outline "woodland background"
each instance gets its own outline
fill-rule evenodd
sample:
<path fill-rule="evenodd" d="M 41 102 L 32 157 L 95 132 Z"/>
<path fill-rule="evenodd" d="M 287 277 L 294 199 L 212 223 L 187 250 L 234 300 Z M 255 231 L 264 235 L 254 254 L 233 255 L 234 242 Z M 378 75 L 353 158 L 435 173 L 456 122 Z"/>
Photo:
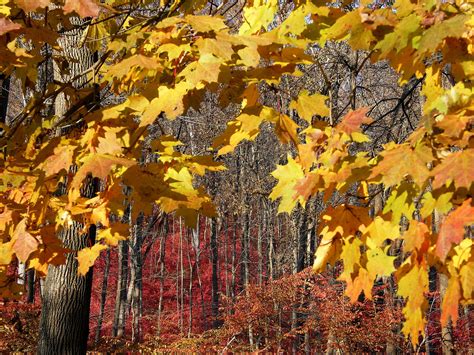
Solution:
<path fill-rule="evenodd" d="M 342 194 L 335 193 L 328 202 L 319 193 L 309 199 L 303 209 L 300 205 L 290 213 L 278 214 L 278 203 L 269 199 L 276 181 L 271 174 L 277 165 L 286 163 L 289 151 L 295 153 L 295 147 L 278 141 L 270 124 L 264 122 L 256 140 L 241 143 L 232 154 L 213 157 L 226 165 L 227 171 L 209 172 L 199 179 L 216 205 L 217 217 L 199 216 L 196 227 L 189 228 L 181 217 L 155 209 L 151 215 L 141 215 L 130 226 L 130 237 L 100 255 L 94 267 L 91 301 L 89 349 L 95 351 L 181 350 L 186 351 L 282 351 L 295 353 L 378 352 L 468 353 L 474 349 L 474 313 L 470 305 L 460 308 L 457 323 L 442 327 L 440 321 L 441 298 L 448 285 L 434 268 L 430 268 L 426 334 L 414 348 L 401 332 L 403 299 L 396 294 L 397 287 L 393 277 L 378 277 L 372 290 L 373 300 L 368 300 L 362 293 L 354 304 L 344 295 L 345 283 L 336 279 L 342 272 L 342 263 L 338 262 L 322 273 L 313 273 L 314 254 L 321 242 L 322 213 L 328 205 L 336 206 L 342 202 L 358 206 L 357 185 Z M 370 51 L 352 50 L 346 42 L 329 42 L 323 47 L 314 44 L 306 52 L 319 63 L 300 67 L 301 77 L 284 76 L 278 85 L 259 84 L 261 103 L 276 107 L 297 122 L 302 121 L 291 108 L 291 100 L 303 90 L 330 95 L 330 105 L 335 123 L 352 110 L 367 107 L 372 123 L 363 126 L 363 132 L 371 139 L 352 149 L 369 152 L 374 158 L 388 142 L 403 143 L 417 127 L 423 114 L 424 95 L 420 92 L 423 78 L 414 77 L 399 86 L 399 76 L 387 61 L 370 62 Z M 4 300 L 0 307 L 0 351 L 34 351 L 38 340 L 38 326 L 44 282 L 32 271 L 14 262 L 9 268 L 23 284 L 24 294 L 20 300 Z M 164 133 L 174 136 L 184 144 L 177 149 L 182 153 L 194 155 L 207 154 L 215 137 L 224 132 L 229 118 L 238 115 L 238 107 L 231 105 L 224 108 L 212 92 L 203 95 L 199 107 L 190 109 L 175 120 L 151 125 L 147 138 L 150 142 Z M 32 92 L 23 92 L 20 81 L 13 74 L 1 77 L 0 120 L 7 125 L 22 111 Z M 213 9 L 212 1 L 204 10 L 223 16 L 231 27 L 240 25 L 243 2 L 237 1 Z M 380 212 L 390 195 L 390 191 L 373 185 L 370 192 L 376 196 L 370 203 L 372 217 Z M 51 55 L 38 69 L 47 83 L 54 76 Z M 101 90 L 100 106 L 123 102 L 124 98 Z M 279 1 L 276 26 L 293 7 L 292 1 Z M 401 246 L 394 244 L 389 255 L 397 257 L 403 252 Z M 153 161 L 155 154 L 144 149 L 143 161 Z M 377 1 L 374 6 L 381 8 L 394 5 L 387 1 Z M 347 11 L 357 8 L 358 4 L 344 4 Z M 444 79 L 449 86 L 449 66 Z"/>

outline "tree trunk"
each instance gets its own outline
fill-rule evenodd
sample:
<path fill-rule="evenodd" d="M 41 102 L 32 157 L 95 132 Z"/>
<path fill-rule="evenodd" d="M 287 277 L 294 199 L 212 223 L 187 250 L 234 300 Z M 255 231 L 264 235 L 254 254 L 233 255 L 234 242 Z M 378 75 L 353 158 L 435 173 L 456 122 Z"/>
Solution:
<path fill-rule="evenodd" d="M 27 303 L 34 303 L 35 297 L 35 270 L 30 268 L 27 272 Z"/>
<path fill-rule="evenodd" d="M 159 256 L 160 264 L 160 270 L 159 274 L 160 284 L 160 293 L 158 307 L 158 314 L 157 335 L 159 336 L 161 332 L 161 319 L 163 303 L 164 284 L 165 266 L 166 246 L 166 242 L 168 234 L 169 222 L 168 218 L 166 218 L 164 224 L 164 228 L 163 235 L 161 240 L 160 249 L 160 258 Z"/>
<path fill-rule="evenodd" d="M 0 78 L 2 81 L 0 88 L 0 123 L 6 123 L 7 112 L 9 96 L 10 84 L 10 76 L 6 76 L 6 77 L 2 74 L 1 73 Z"/>
<path fill-rule="evenodd" d="M 241 262 L 241 277 L 242 289 L 247 289 L 249 282 L 249 266 L 250 262 L 249 257 L 250 249 L 249 251 L 250 228 L 250 211 L 247 211 L 244 216 L 243 229 L 242 233 L 241 248 L 241 253 L 242 257 Z"/>
<path fill-rule="evenodd" d="M 236 275 L 237 267 L 236 262 L 237 256 L 236 258 L 237 247 L 236 242 L 237 244 L 236 232 L 237 234 L 237 216 L 234 216 L 233 220 L 232 233 L 232 245 L 231 250 L 232 248 L 231 263 L 231 285 L 230 287 L 231 291 L 232 303 L 235 304 L 236 298 Z"/>
<path fill-rule="evenodd" d="M 119 337 L 123 336 L 124 332 L 125 321 L 125 313 L 127 292 L 128 266 L 128 241 L 119 241 L 118 254 L 118 265 L 119 267 L 117 279 L 117 284 L 115 304 L 114 318 L 112 334 L 114 336 Z"/>
<path fill-rule="evenodd" d="M 77 271 L 77 251 L 91 245 L 95 242 L 95 225 L 90 226 L 88 234 L 79 234 L 83 227 L 80 223 L 73 222 L 71 226 L 66 227 L 58 234 L 65 247 L 73 251 L 66 256 L 66 264 L 56 267 L 50 265 L 44 287 L 38 349 L 38 354 L 85 354 L 87 349 L 87 342 L 89 331 L 89 317 L 92 280 L 92 267 L 86 276 L 80 276 Z M 79 28 L 62 35 L 58 40 L 61 50 L 58 54 L 69 60 L 69 72 L 64 74 L 56 64 L 54 70 L 54 78 L 59 82 L 67 82 L 93 65 L 94 55 L 88 48 L 81 44 L 83 29 Z M 70 102 L 63 92 L 55 100 L 55 116 L 62 118 L 69 108 Z M 81 190 L 81 196 L 89 198 L 94 197 L 99 185 L 95 179 L 90 179 Z M 71 84 L 76 88 L 82 87 L 86 81 L 86 77 L 81 77 Z M 76 17 L 70 20 L 75 25 L 80 25 L 84 21 Z M 60 193 L 65 193 L 64 189 Z"/>
<path fill-rule="evenodd" d="M 128 299 L 130 303 L 132 315 L 132 342 L 137 343 L 140 341 L 141 331 L 140 323 L 141 325 L 142 281 L 142 244 L 144 236 L 143 233 L 143 226 L 144 218 L 141 214 L 137 219 L 136 223 L 133 227 L 133 232 L 131 252 L 131 278 L 129 287 L 130 294 Z"/>
<path fill-rule="evenodd" d="M 177 264 L 180 272 L 176 274 L 179 279 L 178 288 L 177 290 L 179 299 L 179 306 L 178 310 L 179 314 L 179 328 L 182 335 L 184 327 L 184 267 L 183 244 L 183 224 L 181 216 L 179 219 L 179 263 Z"/>
<path fill-rule="evenodd" d="M 250 281 L 250 226 L 250 215 L 251 211 L 247 211 L 244 216 L 244 223 L 242 237 L 242 257 L 241 270 L 242 286 L 248 297 L 248 288 Z M 248 328 L 249 343 L 252 350 L 254 347 L 254 342 L 253 329 L 251 323 Z M 249 206 L 249 204 L 247 203 L 244 205 Z M 247 208 L 250 209 L 250 207 Z"/>
<path fill-rule="evenodd" d="M 264 259 L 262 250 L 263 236 L 263 235 L 266 230 L 266 216 L 265 205 L 263 201 L 261 201 L 261 213 L 262 219 L 258 226 L 257 244 L 258 266 L 258 284 L 262 286 L 263 280 L 263 265 Z"/>
<path fill-rule="evenodd" d="M 271 232 L 269 233 L 268 250 L 268 258 L 267 256 L 268 262 L 268 268 L 267 272 L 269 281 L 274 279 L 274 237 L 275 227 L 272 223 L 271 228 Z M 275 223 L 278 225 L 278 219 L 274 218 Z M 277 225 L 276 227 L 278 231 L 279 230 Z"/>
<path fill-rule="evenodd" d="M 95 344 L 98 344 L 100 339 L 101 330 L 103 322 L 107 292 L 108 282 L 110 267 L 110 250 L 108 248 L 106 256 L 106 262 L 103 277 L 101 295 L 100 305 L 100 309 L 97 326 L 95 336 Z"/>
<path fill-rule="evenodd" d="M 190 244 L 187 248 L 188 252 L 187 254 L 188 258 L 189 270 L 188 296 L 189 311 L 188 320 L 188 329 L 187 334 L 188 338 L 190 338 L 192 334 L 193 320 L 193 281 L 194 267 L 191 258 L 191 252 L 192 248 Z M 189 240 L 194 237 L 192 236 L 193 231 L 189 230 L 188 231 L 188 236 L 190 237 L 188 240 L 189 244 L 193 243 Z"/>
<path fill-rule="evenodd" d="M 298 250 L 296 262 L 296 272 L 302 271 L 306 266 L 306 256 L 307 250 L 308 230 L 308 215 L 310 211 L 310 207 L 309 206 L 302 211 L 301 220 L 299 224 L 298 238 L 297 245 L 297 250 Z"/>
<path fill-rule="evenodd" d="M 230 289 L 230 285 L 228 271 L 229 262 L 228 247 L 229 241 L 228 228 L 229 228 L 228 224 L 228 220 L 227 216 L 223 215 L 225 216 L 223 221 L 224 223 L 223 229 L 224 233 L 224 268 L 225 276 L 224 274 L 225 286 L 225 294 L 228 300 L 231 296 Z"/>
<path fill-rule="evenodd" d="M 76 252 L 95 242 L 95 226 L 91 226 L 88 234 L 83 235 L 79 234 L 83 226 L 75 221 L 72 226 L 62 231 L 59 236 L 65 247 L 73 251 L 66 256 L 66 264 L 59 266 L 49 266 L 44 286 L 40 327 L 40 336 L 38 346 L 38 354 L 85 354 L 87 349 L 87 342 L 89 331 L 89 322 L 90 300 L 92 281 L 92 267 L 85 277 L 78 274 Z"/>
<path fill-rule="evenodd" d="M 211 252 L 212 274 L 212 301 L 211 306 L 213 322 L 213 327 L 216 328 L 219 326 L 218 315 L 219 308 L 218 277 L 218 255 L 217 232 L 217 222 L 214 217 L 211 221 L 211 227 L 210 246 Z"/>

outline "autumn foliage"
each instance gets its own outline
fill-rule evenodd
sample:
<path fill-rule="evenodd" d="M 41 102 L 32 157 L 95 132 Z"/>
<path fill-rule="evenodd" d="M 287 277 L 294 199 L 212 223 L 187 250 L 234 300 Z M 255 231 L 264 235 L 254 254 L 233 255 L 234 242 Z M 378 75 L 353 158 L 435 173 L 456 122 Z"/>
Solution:
<path fill-rule="evenodd" d="M 75 221 L 99 227 L 95 243 L 77 253 L 78 272 L 85 276 L 102 252 L 130 236 L 130 222 L 159 211 L 182 218 L 188 227 L 196 227 L 198 216 L 217 217 L 218 211 L 202 181 L 207 174 L 226 170 L 221 158 L 246 141 L 256 141 L 263 126 L 271 126 L 276 137 L 288 147 L 287 159 L 276 166 L 272 174 L 276 183 L 268 198 L 279 202 L 279 213 L 289 213 L 315 196 L 322 196 L 326 207 L 320 217 L 318 243 L 313 269 L 318 274 L 342 260 L 343 270 L 337 275 L 352 306 L 324 276 L 307 272 L 258 287 L 251 286 L 225 314 L 220 334 L 234 334 L 238 342 L 245 343 L 241 330 L 250 326 L 256 340 L 262 333 L 273 342 L 260 345 L 274 351 L 289 339 L 310 331 L 310 347 L 322 350 L 324 345 L 317 340 L 328 336 L 323 324 L 336 323 L 346 351 L 379 348 L 378 341 L 392 334 L 391 321 L 400 318 L 399 310 L 377 305 L 375 282 L 394 276 L 397 296 L 403 300 L 403 333 L 415 345 L 426 332 L 430 267 L 449 279 L 439 314 L 442 327 L 457 323 L 460 308 L 474 301 L 474 243 L 470 227 L 474 224 L 473 55 L 473 7 L 469 1 L 361 1 L 357 6 L 344 2 L 330 5 L 320 1 L 295 0 L 289 11 L 281 16 L 278 0 L 248 1 L 242 8 L 240 20 L 211 14 L 213 6 L 204 1 L 162 1 L 141 12 L 150 1 L 60 1 L 0 0 L 0 69 L 3 75 L 14 74 L 24 92 L 35 92 L 39 77 L 37 68 L 44 60 L 44 47 L 60 53 L 60 35 L 74 27 L 73 17 L 88 18 L 82 29 L 85 46 L 99 54 L 96 62 L 84 75 L 88 84 L 79 89 L 68 83 L 50 82 L 42 92 L 36 92 L 11 122 L 1 122 L 0 149 L 0 296 L 14 299 L 21 290 L 8 268 L 21 262 L 44 277 L 50 265 L 64 264 L 66 250 L 55 235 Z M 302 90 L 288 99 L 288 107 L 264 99 L 264 92 L 278 86 L 284 78 L 300 78 L 306 66 L 317 66 L 326 80 L 325 70 L 309 50 L 340 42 L 363 54 L 369 62 L 386 61 L 396 71 L 400 85 L 415 82 L 423 99 L 419 120 L 408 137 L 368 149 L 375 139 L 371 129 L 381 123 L 373 119 L 373 107 L 351 107 L 342 116 L 334 113 L 331 94 Z M 235 113 L 204 155 L 186 154 L 179 139 L 162 130 L 162 123 L 179 118 L 198 107 L 209 94 L 221 108 L 232 107 Z M 44 115 L 47 103 L 65 94 L 71 105 L 64 116 Z M 80 191 L 93 176 L 101 181 L 100 192 L 88 199 Z M 288 312 L 305 313 L 305 323 L 291 326 Z M 358 334 L 361 318 L 374 332 L 361 340 Z M 53 54 L 54 64 L 66 72 L 69 65 Z M 111 104 L 98 102 L 105 92 L 115 97 Z M 374 200 L 387 196 L 383 208 L 374 208 Z M 152 136 L 150 127 L 161 127 L 161 134 Z M 154 158 L 145 160 L 145 151 Z"/>

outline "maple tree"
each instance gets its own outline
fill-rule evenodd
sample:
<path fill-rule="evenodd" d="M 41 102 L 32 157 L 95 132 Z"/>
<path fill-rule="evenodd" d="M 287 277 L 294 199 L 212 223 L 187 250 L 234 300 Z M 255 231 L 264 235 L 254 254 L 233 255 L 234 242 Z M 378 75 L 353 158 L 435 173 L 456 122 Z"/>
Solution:
<path fill-rule="evenodd" d="M 76 28 L 71 18 L 78 15 L 89 20 L 83 25 L 84 45 L 101 53 L 99 58 L 85 74 L 92 87 L 74 88 L 75 77 L 64 83 L 50 82 L 43 92 L 35 94 L 13 121 L 3 125 L 0 145 L 2 149 L 0 197 L 0 289 L 2 297 L 14 297 L 20 290 L 7 268 L 16 258 L 44 276 L 49 265 L 64 264 L 66 250 L 54 235 L 74 221 L 100 226 L 96 243 L 77 253 L 78 271 L 84 276 L 102 251 L 128 237 L 128 230 L 119 222 L 129 209 L 133 221 L 141 214 L 151 214 L 154 206 L 183 218 L 189 226 L 196 226 L 198 215 L 215 216 L 216 212 L 210 196 L 199 183 L 199 177 L 226 169 L 216 158 L 234 151 L 240 143 L 257 139 L 262 124 L 271 124 L 279 141 L 292 147 L 285 164 L 278 165 L 272 174 L 278 181 L 269 198 L 280 201 L 279 212 L 291 212 L 298 203 L 304 206 L 310 197 L 322 193 L 329 205 L 322 215 L 321 240 L 315 256 L 314 271 L 320 271 L 341 258 L 345 267 L 339 278 L 347 283 L 346 293 L 353 302 L 363 293 L 370 301 L 375 279 L 395 275 L 399 295 L 406 299 L 403 331 L 415 345 L 425 330 L 429 266 L 450 278 L 440 314 L 443 325 L 458 319 L 458 304 L 472 304 L 474 259 L 472 239 L 465 238 L 466 228 L 474 223 L 472 199 L 474 175 L 472 67 L 473 6 L 468 1 L 437 2 L 397 1 L 391 6 L 380 6 L 364 0 L 358 7 L 330 6 L 323 2 L 298 0 L 284 19 L 277 16 L 279 1 L 249 1 L 243 8 L 241 23 L 234 24 L 205 12 L 207 1 L 160 1 L 160 7 L 143 17 L 137 9 L 152 1 L 133 2 L 80 0 L 63 2 L 1 0 L 0 5 L 0 70 L 7 75 L 14 73 L 25 90 L 34 90 L 45 45 L 58 50 L 58 29 Z M 329 42 L 347 42 L 353 49 L 367 52 L 367 61 L 387 60 L 399 75 L 400 85 L 418 79 L 424 99 L 421 122 L 405 142 L 389 142 L 375 158 L 363 149 L 370 138 L 365 129 L 374 123 L 368 107 L 354 107 L 342 118 L 334 117 L 330 95 L 302 90 L 285 111 L 278 103 L 263 104 L 262 85 L 277 86 L 284 77 L 300 77 L 304 66 L 318 63 L 307 51 L 312 45 L 324 46 Z M 237 107 L 238 115 L 227 123 L 226 130 L 214 140 L 210 155 L 195 156 L 182 153 L 179 140 L 165 132 L 158 138 L 151 137 L 149 127 L 176 118 L 199 106 L 207 93 L 213 93 L 220 105 Z M 72 105 L 62 117 L 46 116 L 42 113 L 47 101 L 65 94 Z M 97 88 L 123 97 L 119 104 L 88 106 Z M 390 194 L 383 209 L 370 219 L 374 186 L 380 186 Z M 81 196 L 81 188 L 92 174 L 105 185 L 92 199 Z M 331 205 L 331 197 L 347 193 L 356 184 L 358 205 L 347 202 Z M 399 258 L 390 254 L 391 246 L 402 243 L 404 252 Z M 156 155 L 155 161 L 144 164 L 142 160 L 144 148 Z M 66 185 L 66 193 L 59 196 L 56 192 L 59 184 Z M 434 215 L 446 215 L 438 227 Z"/>

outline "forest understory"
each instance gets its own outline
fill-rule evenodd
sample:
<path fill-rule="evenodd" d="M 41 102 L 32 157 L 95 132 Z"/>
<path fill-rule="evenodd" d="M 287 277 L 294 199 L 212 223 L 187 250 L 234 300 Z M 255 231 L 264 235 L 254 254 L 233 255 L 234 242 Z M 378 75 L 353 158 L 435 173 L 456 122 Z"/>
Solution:
<path fill-rule="evenodd" d="M 207 352 L 226 353 L 241 352 L 326 353 L 330 352 L 357 353 L 426 353 L 427 349 L 433 354 L 442 352 L 443 341 L 440 320 L 440 294 L 435 285 L 427 296 L 430 303 L 426 336 L 415 350 L 404 336 L 396 331 L 402 327 L 402 300 L 395 297 L 391 280 L 377 282 L 373 290 L 373 301 L 361 298 L 353 304 L 344 295 L 344 284 L 336 280 L 342 269 L 342 264 L 322 274 L 316 274 L 308 267 L 293 274 L 291 261 L 269 264 L 268 254 L 285 252 L 291 236 L 284 226 L 290 222 L 287 216 L 275 216 L 263 226 L 258 215 L 261 210 L 255 210 L 249 220 L 261 222 L 249 227 L 249 286 L 244 289 L 241 268 L 243 227 L 235 217 L 222 221 L 213 229 L 211 220 L 201 219 L 197 236 L 195 231 L 186 229 L 180 219 L 166 218 L 145 238 L 146 244 L 143 248 L 142 278 L 139 282 L 139 314 L 132 313 L 131 300 L 122 300 L 117 288 L 118 275 L 122 272 L 116 249 L 104 254 L 95 263 L 90 320 L 89 351 L 102 353 Z M 20 301 L 3 302 L 0 306 L 0 352 L 34 352 L 37 346 L 39 319 L 41 310 L 40 281 L 36 280 L 34 286 L 34 299 L 30 304 L 25 297 Z M 467 308 L 452 329 L 452 340 L 456 353 L 469 354 L 474 345 L 474 311 Z M 217 233 L 218 246 L 217 293 L 213 291 L 213 270 L 211 241 L 213 230 Z M 123 318 L 117 315 L 117 300 L 128 305 Z M 129 295 L 134 293 L 128 280 L 126 290 Z M 130 273 L 130 263 L 125 263 L 126 273 Z M 306 253 L 309 265 L 312 254 Z M 310 230 L 309 238 L 314 237 Z M 268 245 L 270 233 L 272 239 Z"/>

